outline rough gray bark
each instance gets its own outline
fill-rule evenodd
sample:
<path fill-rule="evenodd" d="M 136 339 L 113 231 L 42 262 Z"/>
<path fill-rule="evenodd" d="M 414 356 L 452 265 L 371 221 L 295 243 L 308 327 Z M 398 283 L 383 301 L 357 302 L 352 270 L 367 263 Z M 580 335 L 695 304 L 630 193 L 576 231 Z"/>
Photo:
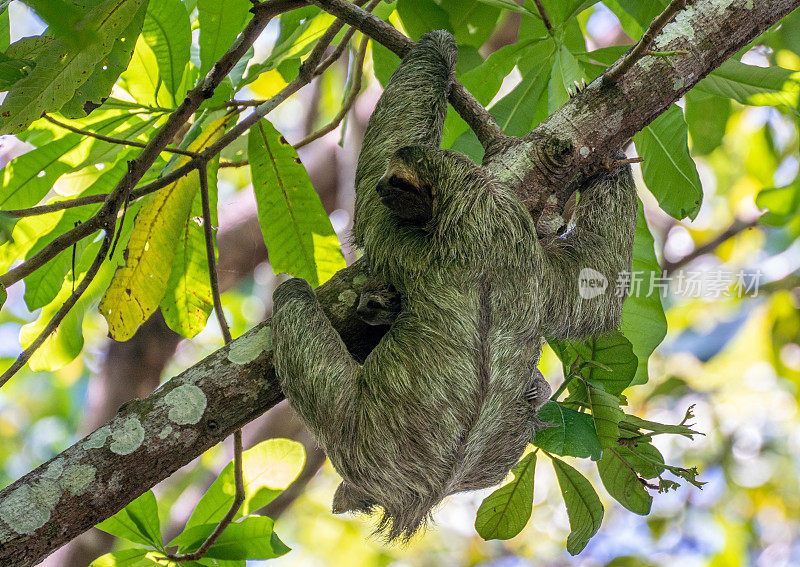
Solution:
<path fill-rule="evenodd" d="M 283 399 L 270 360 L 268 320 L 176 377 L 148 397 L 125 405 L 110 423 L 0 492 L 0 564 L 7 566 L 32 565 L 80 533 L 124 507 L 131 500 Z M 720 63 L 797 6 L 800 0 L 696 0 L 680 17 L 680 25 L 668 25 L 655 45 L 659 50 L 685 49 L 691 54 L 673 60 L 674 67 L 648 56 L 636 63 L 617 83 L 605 86 L 600 78 L 523 140 L 512 139 L 487 154 L 486 162 L 498 175 L 516 179 L 520 196 L 540 201 L 541 211 L 550 194 L 563 203 L 576 176 L 589 174 L 618 147 L 657 116 Z M 357 265 L 342 271 L 317 291 L 323 307 L 353 353 L 362 359 L 381 337 L 357 319 L 354 309 L 363 274 Z M 332 0 L 314 0 L 328 10 Z"/>

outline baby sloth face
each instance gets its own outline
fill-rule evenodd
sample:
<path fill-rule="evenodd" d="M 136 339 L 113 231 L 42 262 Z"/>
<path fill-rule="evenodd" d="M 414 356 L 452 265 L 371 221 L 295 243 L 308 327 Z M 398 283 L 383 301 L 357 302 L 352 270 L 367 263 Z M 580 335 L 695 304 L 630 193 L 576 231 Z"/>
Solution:
<path fill-rule="evenodd" d="M 383 204 L 388 208 L 399 218 L 417 226 L 424 226 L 432 220 L 435 203 L 433 180 L 429 179 L 422 173 L 426 168 L 425 148 L 413 146 L 408 146 L 399 149 L 392 157 L 386 172 L 376 185 L 376 190 Z"/>

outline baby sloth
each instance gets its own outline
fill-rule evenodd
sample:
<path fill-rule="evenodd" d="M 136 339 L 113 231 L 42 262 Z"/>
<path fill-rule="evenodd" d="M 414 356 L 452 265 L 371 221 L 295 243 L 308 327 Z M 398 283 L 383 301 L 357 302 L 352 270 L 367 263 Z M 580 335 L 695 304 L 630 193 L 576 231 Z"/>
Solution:
<path fill-rule="evenodd" d="M 300 278 L 287 281 L 274 292 L 274 362 L 284 392 L 344 479 L 334 495 L 333 512 L 383 510 L 378 528 L 391 540 L 408 538 L 427 520 L 433 507 L 449 494 L 494 486 L 503 480 L 542 424 L 536 419 L 537 409 L 548 399 L 551 389 L 536 370 L 543 336 L 562 338 L 600 333 L 617 327 L 624 298 L 613 289 L 619 272 L 629 270 L 638 206 L 629 166 L 597 176 L 584 184 L 571 231 L 543 246 L 537 238 L 534 221 L 513 190 L 465 156 L 438 148 L 457 54 L 451 35 L 439 31 L 425 34 L 404 59 L 387 86 L 369 122 L 357 168 L 354 242 L 362 248 L 371 274 L 395 288 L 403 307 L 384 319 L 393 324 L 361 366 L 354 360 L 323 312 L 310 286 Z M 582 299 L 578 280 L 582 268 L 592 268 L 610 282 L 603 293 Z M 368 318 L 371 306 L 362 305 Z"/>

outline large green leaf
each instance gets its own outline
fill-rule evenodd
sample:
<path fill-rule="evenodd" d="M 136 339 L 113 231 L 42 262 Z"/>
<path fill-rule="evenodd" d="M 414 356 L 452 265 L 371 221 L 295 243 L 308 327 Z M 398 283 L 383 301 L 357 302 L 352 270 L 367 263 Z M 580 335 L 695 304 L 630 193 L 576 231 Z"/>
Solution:
<path fill-rule="evenodd" d="M 160 305 L 166 323 L 171 329 L 185 337 L 191 338 L 205 328 L 207 320 L 213 308 L 213 299 L 210 281 L 203 222 L 202 199 L 200 191 L 196 191 L 192 202 L 190 214 L 185 220 L 179 234 L 166 291 Z M 217 176 L 218 158 L 209 163 L 207 167 L 211 221 L 212 227 L 217 227 Z"/>
<path fill-rule="evenodd" d="M 266 505 L 290 485 L 302 471 L 305 461 L 305 452 L 303 446 L 298 442 L 286 439 L 269 439 L 244 452 L 242 456 L 246 498 L 236 517 L 252 513 Z M 197 504 L 185 527 L 186 531 L 204 524 L 214 524 L 222 519 L 233 503 L 235 490 L 233 463 L 231 462 L 223 470 Z"/>
<path fill-rule="evenodd" d="M 285 272 L 305 279 L 314 287 L 322 284 L 345 265 L 338 239 L 302 164 L 293 149 L 268 120 L 264 119 L 249 130 L 248 151 L 254 190 L 257 202 L 259 220 L 273 269 L 276 273 Z"/>
<path fill-rule="evenodd" d="M 95 34 L 96 41 L 77 49 L 69 49 L 63 39 L 56 38 L 49 49 L 36 58 L 36 65 L 25 78 L 17 82 L 9 92 L 0 110 L 3 121 L 0 134 L 20 132 L 46 112 L 59 110 L 75 93 L 95 67 L 112 49 L 116 40 L 136 15 L 144 0 L 107 0 L 91 10 L 82 22 L 83 28 Z"/>
<path fill-rule="evenodd" d="M 417 40 L 423 34 L 431 30 L 444 29 L 452 32 L 448 13 L 432 0 L 397 0 L 397 11 L 407 32 L 412 39 Z"/>
<path fill-rule="evenodd" d="M 191 35 L 189 15 L 184 4 L 181 0 L 149 0 L 147 12 L 142 31 L 142 37 L 155 56 L 161 78 L 165 87 L 172 96 L 174 105 L 182 98 L 185 90 L 184 74 L 189 60 L 191 41 Z"/>
<path fill-rule="evenodd" d="M 580 373 L 586 379 L 592 382 L 602 384 L 606 391 L 613 394 L 619 394 L 629 386 L 633 380 L 637 369 L 638 361 L 631 344 L 621 332 L 612 332 L 582 340 L 560 341 L 551 340 L 550 342 L 562 362 L 565 376 L 569 374 L 569 370 L 577 360 L 582 367 Z"/>
<path fill-rule="evenodd" d="M 199 35 L 200 56 L 201 62 L 200 73 L 203 77 L 229 48 L 243 28 L 249 14 L 249 9 L 253 6 L 249 0 L 199 0 L 197 5 L 200 30 Z"/>
<path fill-rule="evenodd" d="M 725 98 L 705 93 L 700 90 L 694 89 L 685 95 L 685 115 L 691 139 L 693 153 L 697 155 L 707 155 L 717 148 L 721 144 L 731 112 L 731 101 Z"/>
<path fill-rule="evenodd" d="M 605 453 L 608 448 L 616 447 L 620 436 L 619 423 L 624 418 L 624 414 L 620 407 L 620 399 L 616 396 L 603 390 L 603 389 L 590 385 L 588 389 L 589 401 L 596 431 L 602 447 Z"/>
<path fill-rule="evenodd" d="M 134 221 L 134 231 L 124 255 L 126 263 L 118 268 L 106 293 L 100 303 L 99 310 L 107 320 L 110 335 L 118 340 L 126 340 L 132 336 L 140 324 L 144 322 L 159 305 L 166 292 L 177 242 L 188 218 L 193 200 L 199 186 L 197 170 L 144 199 L 142 206 Z M 188 148 L 193 151 L 199 151 L 217 139 L 226 130 L 229 117 L 224 117 L 209 125 Z M 182 155 L 176 162 L 179 168 L 191 158 Z"/>
<path fill-rule="evenodd" d="M 603 452 L 603 457 L 598 463 L 598 472 L 604 486 L 611 496 L 626 508 L 635 513 L 641 515 L 649 514 L 653 498 L 647 491 L 638 476 L 627 462 L 623 461 L 618 452 L 612 448 Z"/>
<path fill-rule="evenodd" d="M 61 109 L 62 114 L 71 118 L 78 118 L 90 113 L 93 109 L 101 105 L 104 100 L 109 96 L 114 85 L 120 75 L 129 65 L 138 38 L 141 33 L 147 7 L 147 2 L 143 2 L 122 32 L 114 42 L 110 51 L 102 60 L 97 63 L 89 78 L 77 89 L 72 97 Z"/>
<path fill-rule="evenodd" d="M 209 549 L 205 556 L 212 559 L 235 560 L 242 560 L 247 559 L 256 560 L 270 559 L 284 555 L 291 550 L 278 537 L 273 530 L 274 522 L 271 518 L 259 516 L 251 516 L 229 525 Z M 196 526 L 187 530 L 173 540 L 171 544 L 178 545 L 182 552 L 190 552 L 196 550 L 207 538 L 217 525 L 217 523 Z"/>
<path fill-rule="evenodd" d="M 785 105 L 792 107 L 796 107 L 798 103 L 798 95 L 800 91 L 800 73 L 779 67 L 761 67 L 753 65 L 747 65 L 734 60 L 728 60 L 697 84 L 693 89 L 722 97 L 729 98 L 746 105 L 769 106 Z"/>
<path fill-rule="evenodd" d="M 669 109 L 633 137 L 637 150 L 642 159 L 642 174 L 645 184 L 658 201 L 662 209 L 676 219 L 689 218 L 694 219 L 699 211 L 703 196 L 702 188 L 697 170 L 688 150 L 688 129 L 681 109 L 673 104 Z"/>
<path fill-rule="evenodd" d="M 498 489 L 484 499 L 477 512 L 475 524 L 476 531 L 485 540 L 496 539 L 507 540 L 519 534 L 525 526 L 530 518 L 533 504 L 534 474 L 536 462 L 536 453 L 532 452 L 523 458 L 511 471 L 515 477 L 512 481 Z"/>
<path fill-rule="evenodd" d="M 452 31 L 459 46 L 468 45 L 478 48 L 482 46 L 493 32 L 501 11 L 496 7 L 483 3 L 478 0 L 449 0 L 441 3 L 443 9 L 448 13 Z"/>
<path fill-rule="evenodd" d="M 568 90 L 575 88 L 575 83 L 580 81 L 584 74 L 581 66 L 579 62 L 566 46 L 562 44 L 556 52 L 551 73 L 551 79 L 548 85 L 548 115 L 552 114 L 559 108 L 569 100 Z"/>
<path fill-rule="evenodd" d="M 645 384 L 648 379 L 648 361 L 651 354 L 666 336 L 667 322 L 658 288 L 650 294 L 649 282 L 657 282 L 662 273 L 656 257 L 654 240 L 648 228 L 641 202 L 639 204 L 631 273 L 631 288 L 623 305 L 622 321 L 620 327 L 622 332 L 632 345 L 633 351 L 639 362 L 632 385 Z"/>
<path fill-rule="evenodd" d="M 130 503 L 118 513 L 98 524 L 97 528 L 108 533 L 133 542 L 160 547 L 163 546 L 156 499 L 152 491 L 148 490 L 141 496 Z"/>
<path fill-rule="evenodd" d="M 567 542 L 567 550 L 572 556 L 580 553 L 594 534 L 599 530 L 604 513 L 603 506 L 590 482 L 578 471 L 556 457 L 552 457 L 552 461 L 557 477 L 561 492 L 565 502 L 571 530 Z"/>
<path fill-rule="evenodd" d="M 592 416 L 587 413 L 582 413 L 553 401 L 549 401 L 538 411 L 538 416 L 548 427 L 537 432 L 533 440 L 534 445 L 548 452 L 561 456 L 571 456 L 579 458 L 590 458 L 595 461 L 601 458 L 602 448 L 594 424 Z"/>

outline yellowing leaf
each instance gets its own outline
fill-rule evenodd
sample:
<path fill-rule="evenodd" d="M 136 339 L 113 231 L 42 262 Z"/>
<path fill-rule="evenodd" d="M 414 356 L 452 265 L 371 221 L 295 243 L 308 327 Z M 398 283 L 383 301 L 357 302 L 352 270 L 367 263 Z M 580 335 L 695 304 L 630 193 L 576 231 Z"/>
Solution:
<path fill-rule="evenodd" d="M 248 151 L 254 190 L 257 202 L 259 221 L 272 265 L 276 273 L 285 272 L 305 279 L 314 287 L 322 284 L 345 265 L 339 242 L 317 194 L 311 184 L 307 174 L 295 151 L 265 118 L 249 130 Z"/>
<path fill-rule="evenodd" d="M 111 336 L 117 340 L 128 340 L 136 330 L 155 310 L 165 295 L 178 240 L 189 216 L 193 199 L 199 187 L 198 173 L 194 171 L 146 198 L 134 222 L 134 229 L 124 255 L 125 263 L 117 269 L 110 285 L 99 305 L 100 313 L 106 318 Z M 214 142 L 225 130 L 230 117 L 226 116 L 210 124 L 188 148 L 193 151 L 197 151 Z M 183 155 L 177 162 L 177 168 L 188 162 L 189 158 Z"/>

